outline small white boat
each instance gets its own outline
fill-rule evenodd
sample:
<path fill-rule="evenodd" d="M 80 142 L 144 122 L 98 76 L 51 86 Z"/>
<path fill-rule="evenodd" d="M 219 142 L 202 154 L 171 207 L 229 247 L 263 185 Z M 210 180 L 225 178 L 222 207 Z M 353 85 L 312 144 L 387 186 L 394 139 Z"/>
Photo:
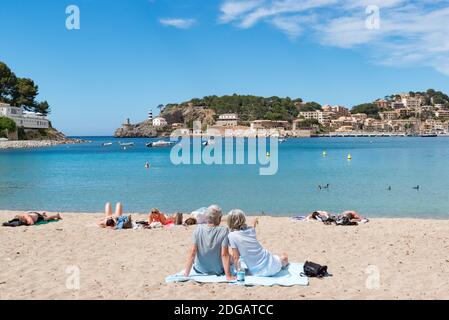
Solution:
<path fill-rule="evenodd" d="M 160 140 L 161 141 L 151 142 L 146 144 L 146 146 L 150 148 L 155 147 L 168 147 L 174 144 L 174 142 L 172 142 Z"/>
<path fill-rule="evenodd" d="M 134 146 L 134 142 L 129 142 L 131 143 L 120 143 L 119 142 L 120 146 L 125 147 L 129 147 Z"/>
<path fill-rule="evenodd" d="M 108 142 L 106 143 L 102 143 L 102 146 L 111 146 L 114 144 L 112 142 Z"/>
<path fill-rule="evenodd" d="M 279 143 L 283 143 L 287 141 L 287 139 L 285 138 L 279 138 Z"/>

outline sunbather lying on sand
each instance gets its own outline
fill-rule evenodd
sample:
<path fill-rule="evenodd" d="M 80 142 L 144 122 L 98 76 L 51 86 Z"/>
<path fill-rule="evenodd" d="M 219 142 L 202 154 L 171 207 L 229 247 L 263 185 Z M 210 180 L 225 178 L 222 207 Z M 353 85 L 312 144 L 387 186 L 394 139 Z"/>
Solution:
<path fill-rule="evenodd" d="M 159 209 L 155 208 L 153 208 L 150 213 L 148 219 L 148 223 L 150 226 L 154 223 L 159 223 L 162 225 L 166 225 L 175 223 L 175 218 L 170 216 L 167 216 L 159 211 Z"/>
<path fill-rule="evenodd" d="M 351 222 L 366 222 L 370 221 L 366 218 L 365 218 L 359 214 L 355 211 L 345 211 L 337 217 L 337 219 L 340 218 L 344 217 L 348 218 Z"/>
<path fill-rule="evenodd" d="M 117 203 L 115 213 L 113 216 L 112 212 L 112 208 L 110 203 L 106 203 L 105 208 L 105 217 L 97 223 L 101 228 L 116 229 L 128 229 L 132 228 L 131 216 L 123 216 L 123 208 L 121 203 Z"/>
<path fill-rule="evenodd" d="M 256 237 L 256 230 L 255 230 L 258 220 L 256 219 L 252 227 L 248 227 L 246 223 L 246 217 L 243 211 L 234 208 L 228 215 L 227 221 L 230 232 L 228 237 L 235 265 L 238 265 L 239 259 L 242 258 L 247 266 L 250 274 L 257 276 L 272 276 L 276 274 L 289 264 L 286 252 L 279 257 L 264 249 Z"/>
<path fill-rule="evenodd" d="M 328 220 L 331 216 L 328 212 L 324 211 L 315 211 L 309 215 L 304 219 L 307 220 L 313 220 L 324 221 Z"/>
<path fill-rule="evenodd" d="M 7 223 L 2 224 L 5 226 L 18 226 L 22 225 L 29 226 L 37 224 L 46 221 L 51 221 L 60 220 L 62 219 L 59 213 L 55 215 L 48 216 L 46 212 L 29 212 L 22 214 L 18 215 L 12 220 Z"/>

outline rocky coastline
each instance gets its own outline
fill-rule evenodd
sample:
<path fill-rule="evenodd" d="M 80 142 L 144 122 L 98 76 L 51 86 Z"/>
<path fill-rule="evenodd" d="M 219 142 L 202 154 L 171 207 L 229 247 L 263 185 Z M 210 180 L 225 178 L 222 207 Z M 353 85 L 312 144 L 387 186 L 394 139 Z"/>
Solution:
<path fill-rule="evenodd" d="M 74 144 L 85 143 L 89 142 L 84 140 L 78 139 L 65 139 L 61 140 L 30 140 L 8 141 L 0 141 L 0 150 L 15 149 L 25 149 L 38 148 L 49 147 L 59 145 L 65 145 Z"/>

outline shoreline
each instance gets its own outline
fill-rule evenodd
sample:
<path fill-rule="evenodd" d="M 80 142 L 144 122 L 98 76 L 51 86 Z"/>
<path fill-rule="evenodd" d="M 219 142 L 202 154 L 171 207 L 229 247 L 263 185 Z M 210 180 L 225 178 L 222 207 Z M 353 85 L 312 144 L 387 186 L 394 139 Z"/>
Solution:
<path fill-rule="evenodd" d="M 62 213 L 63 220 L 45 225 L 13 228 L 0 227 L 0 260 L 3 266 L 0 270 L 0 299 L 192 299 L 197 300 L 220 299 L 228 300 L 329 299 L 449 299 L 449 260 L 446 253 L 449 248 L 449 220 L 417 219 L 370 219 L 369 223 L 357 226 L 328 226 L 318 222 L 294 222 L 284 217 L 260 216 L 257 231 L 258 239 L 267 249 L 276 254 L 287 252 L 292 262 L 312 261 L 327 266 L 332 277 L 321 279 L 311 278 L 308 287 L 244 287 L 225 284 L 165 283 L 165 277 L 183 269 L 195 226 L 188 227 L 178 226 L 166 229 L 138 230 L 109 230 L 97 228 L 96 223 L 104 215 L 100 213 L 67 213 Z M 80 288 L 75 290 L 67 287 L 68 271 L 75 267 L 80 271 Z M 1 210 L 0 217 L 2 222 L 13 217 L 16 212 Z M 146 215 L 132 214 L 134 220 L 146 219 Z"/>
<path fill-rule="evenodd" d="M 78 144 L 87 143 L 88 141 L 80 139 L 66 139 L 64 140 L 29 140 L 7 141 L 0 141 L 0 150 L 24 149 L 29 149 L 49 147 L 60 145 Z"/>
<path fill-rule="evenodd" d="M 449 221 L 449 214 L 447 217 L 441 216 L 422 217 L 414 216 L 380 216 L 376 215 L 364 214 L 364 216 L 370 220 L 403 220 L 426 221 Z M 73 215 L 90 216 L 94 216 L 104 214 L 99 212 L 91 212 L 88 210 L 73 211 L 67 212 L 61 211 L 47 210 L 49 211 L 36 209 L 30 210 L 20 210 L 16 209 L 0 208 L 0 215 L 6 213 L 15 214 L 15 215 L 31 211 L 46 212 L 49 214 L 57 214 L 57 213 Z M 262 218 L 285 219 L 290 219 L 297 216 L 306 216 L 311 213 L 303 213 L 273 214 L 262 214 L 259 212 L 250 213 L 252 212 L 245 212 L 246 216 L 250 218 Z M 129 215 L 141 217 L 148 215 L 148 212 L 125 211 L 122 215 Z M 189 215 L 191 213 L 187 211 L 185 212 L 181 212 L 185 215 Z M 227 212 L 223 212 L 223 217 L 227 216 Z M 171 214 L 170 212 L 165 214 Z"/>

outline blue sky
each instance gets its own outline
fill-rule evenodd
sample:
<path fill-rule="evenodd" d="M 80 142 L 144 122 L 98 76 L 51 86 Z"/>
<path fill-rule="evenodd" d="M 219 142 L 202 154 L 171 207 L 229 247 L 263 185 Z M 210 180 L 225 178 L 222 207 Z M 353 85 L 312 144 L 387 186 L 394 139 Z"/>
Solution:
<path fill-rule="evenodd" d="M 243 94 L 288 96 L 321 103 L 351 106 L 396 92 L 433 88 L 449 92 L 449 3 L 445 0 L 244 0 L 2 0 L 0 6 L 0 60 L 8 64 L 18 76 L 34 78 L 40 89 L 39 99 L 49 101 L 53 111 L 50 117 L 55 127 L 70 135 L 109 135 L 128 117 L 134 122 L 143 120 L 148 110 L 162 103 L 179 102 L 206 95 Z M 66 7 L 73 4 L 80 8 L 81 30 L 66 30 Z M 380 28 L 366 28 L 366 21 L 373 11 L 366 12 L 367 5 L 377 5 L 380 10 Z"/>

